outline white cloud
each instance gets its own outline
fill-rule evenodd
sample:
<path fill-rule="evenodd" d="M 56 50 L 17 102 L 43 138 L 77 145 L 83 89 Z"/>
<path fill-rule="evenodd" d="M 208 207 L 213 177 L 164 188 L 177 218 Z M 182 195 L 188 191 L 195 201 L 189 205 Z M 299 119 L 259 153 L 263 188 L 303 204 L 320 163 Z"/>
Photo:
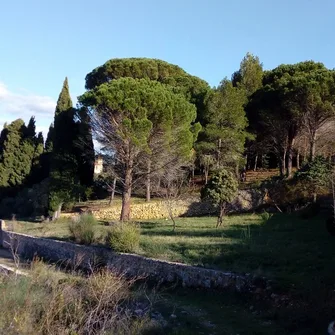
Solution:
<path fill-rule="evenodd" d="M 56 102 L 50 97 L 37 95 L 26 91 L 22 92 L 11 92 L 4 83 L 0 81 L 0 129 L 2 129 L 4 123 L 14 121 L 15 119 L 22 118 L 26 123 L 30 118 L 30 117 L 35 115 L 37 131 L 43 131 L 44 136 L 46 136 L 50 123 L 53 122 L 54 113 Z"/>

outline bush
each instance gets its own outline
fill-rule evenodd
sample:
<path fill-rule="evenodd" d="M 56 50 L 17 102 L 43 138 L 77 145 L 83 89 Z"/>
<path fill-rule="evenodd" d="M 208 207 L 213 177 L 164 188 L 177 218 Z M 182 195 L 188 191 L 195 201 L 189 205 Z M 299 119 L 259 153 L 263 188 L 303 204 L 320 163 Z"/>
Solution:
<path fill-rule="evenodd" d="M 89 187 L 87 188 L 86 188 L 84 192 L 85 198 L 86 201 L 90 200 L 92 197 L 94 193 L 93 187 Z"/>
<path fill-rule="evenodd" d="M 95 226 L 97 222 L 93 215 L 89 214 L 83 214 L 76 220 L 72 221 L 69 225 L 69 227 L 70 233 L 72 237 L 77 243 L 84 244 L 92 244 L 95 240 Z"/>
<path fill-rule="evenodd" d="M 295 179 L 303 182 L 308 189 L 315 203 L 317 195 L 325 194 L 329 193 L 329 188 L 332 172 L 331 166 L 326 159 L 318 155 L 313 161 L 309 162 L 298 171 L 295 175 Z"/>
<path fill-rule="evenodd" d="M 312 195 L 312 191 L 310 187 L 310 183 L 305 180 L 296 177 L 292 179 L 287 180 L 281 179 L 277 177 L 274 177 L 269 180 L 264 181 L 262 184 L 262 189 L 267 191 L 268 197 L 271 203 L 273 203 L 279 207 L 282 211 L 287 212 L 296 211 L 305 206 L 311 201 Z M 320 192 L 319 194 L 325 194 Z"/>
<path fill-rule="evenodd" d="M 66 212 L 70 212 L 74 210 L 73 209 L 75 205 L 75 203 L 73 202 L 66 202 L 62 205 L 62 209 Z"/>
<path fill-rule="evenodd" d="M 271 218 L 274 215 L 268 212 L 265 211 L 260 214 L 260 218 L 262 222 L 262 224 L 266 224 Z"/>
<path fill-rule="evenodd" d="M 106 242 L 107 245 L 117 252 L 134 252 L 138 249 L 139 245 L 140 235 L 140 229 L 135 224 L 125 223 L 120 223 L 111 227 L 107 233 Z"/>

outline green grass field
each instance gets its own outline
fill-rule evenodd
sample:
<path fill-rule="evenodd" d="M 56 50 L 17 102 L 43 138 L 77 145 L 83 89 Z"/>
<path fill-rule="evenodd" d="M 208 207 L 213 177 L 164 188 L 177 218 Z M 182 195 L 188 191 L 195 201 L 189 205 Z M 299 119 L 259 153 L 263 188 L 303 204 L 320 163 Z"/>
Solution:
<path fill-rule="evenodd" d="M 326 231 L 323 217 L 317 217 L 307 220 L 302 220 L 298 216 L 281 214 L 275 215 L 264 225 L 257 214 L 247 214 L 227 217 L 222 227 L 215 229 L 215 217 L 181 218 L 177 219 L 177 228 L 175 232 L 172 231 L 172 223 L 167 220 L 141 222 L 141 232 L 140 249 L 137 253 L 150 257 L 224 270 L 242 273 L 249 272 L 273 279 L 286 286 L 307 287 L 313 286 L 322 279 L 322 283 L 327 285 L 334 283 L 335 275 L 329 270 L 335 262 L 335 241 Z M 58 222 L 45 224 L 25 222 L 18 222 L 14 228 L 17 232 L 21 232 L 36 236 L 52 237 L 66 240 L 70 238 L 67 220 L 62 220 Z M 102 223 L 96 226 L 97 234 L 102 241 L 107 229 Z"/>
<path fill-rule="evenodd" d="M 214 292 L 206 293 L 199 291 L 174 293 L 168 298 L 169 304 L 174 299 L 176 308 L 181 305 L 189 305 L 208 314 L 207 319 L 227 329 L 221 334 L 322 334 L 328 323 L 333 318 L 335 279 L 333 268 L 335 261 L 335 239 L 328 234 L 325 228 L 325 217 L 320 216 L 305 220 L 296 215 L 275 214 L 267 223 L 263 223 L 259 215 L 255 214 L 228 216 L 221 228 L 215 229 L 216 217 L 177 218 L 177 229 L 173 233 L 171 221 L 165 220 L 155 220 L 140 222 L 141 236 L 139 254 L 151 257 L 240 273 L 250 273 L 263 276 L 274 281 L 274 289 L 281 294 L 288 295 L 295 301 L 292 305 L 282 308 L 260 305 L 257 312 L 248 309 L 257 303 L 249 298 L 245 301 Z M 21 222 L 14 223 L 14 230 L 27 234 L 69 240 L 68 221 L 62 220 L 58 222 L 43 224 L 39 223 Z M 102 242 L 108 228 L 101 223 L 96 226 L 96 232 Z M 250 325 L 247 332 L 244 321 Z M 221 319 L 224 315 L 226 322 Z"/>

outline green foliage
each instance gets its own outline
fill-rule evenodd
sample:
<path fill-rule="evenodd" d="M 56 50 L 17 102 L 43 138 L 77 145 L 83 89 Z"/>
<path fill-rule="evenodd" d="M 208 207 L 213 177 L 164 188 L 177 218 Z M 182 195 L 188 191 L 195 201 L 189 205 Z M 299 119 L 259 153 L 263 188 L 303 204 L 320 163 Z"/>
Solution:
<path fill-rule="evenodd" d="M 171 77 L 179 77 L 187 74 L 179 67 L 160 60 L 143 58 L 126 58 L 124 59 L 112 59 L 108 61 L 103 65 L 95 69 L 86 76 L 86 88 L 91 89 L 100 85 L 108 81 L 128 77 L 140 79 L 144 78 L 156 81 L 163 81 Z"/>
<path fill-rule="evenodd" d="M 164 130 L 163 139 L 169 140 L 175 126 L 184 127 L 179 129 L 179 138 L 184 140 L 178 148 L 182 154 L 185 150 L 191 151 L 193 140 L 193 135 L 191 129 L 191 122 L 195 120 L 196 114 L 194 106 L 187 102 L 183 96 L 173 93 L 170 88 L 157 82 L 144 79 L 121 78 L 102 85 L 93 90 L 86 93 L 79 98 L 80 102 L 88 106 L 93 107 L 99 116 L 106 119 L 106 122 L 111 122 L 111 116 L 121 120 L 117 127 L 117 131 L 123 140 L 129 139 L 134 146 L 141 150 L 149 152 L 148 140 L 154 126 L 160 127 Z M 112 113 L 105 113 L 100 110 L 102 106 L 107 107 Z"/>
<path fill-rule="evenodd" d="M 269 203 L 277 205 L 284 211 L 297 211 L 304 207 L 312 200 L 316 201 L 316 195 L 325 195 L 329 194 L 329 190 L 331 173 L 329 171 L 329 164 L 322 158 L 316 158 L 319 162 L 314 163 L 312 162 L 305 165 L 304 168 L 298 171 L 292 179 L 284 179 L 276 177 L 263 181 L 260 188 L 266 191 L 269 198 Z M 312 174 L 319 177 L 315 179 L 315 183 L 310 177 L 309 172 L 309 167 L 311 167 Z M 319 167 L 315 170 L 314 170 L 317 166 Z"/>
<path fill-rule="evenodd" d="M 56 211 L 63 202 L 72 202 L 77 199 L 82 195 L 84 187 L 91 184 L 93 177 L 93 167 L 94 157 L 92 135 L 90 130 L 89 121 L 86 110 L 82 109 L 75 111 L 72 105 L 67 78 L 66 78 L 59 96 L 55 112 L 54 128 L 50 127 L 48 137 L 46 144 L 46 151 L 50 153 L 49 158 L 46 160 L 50 162 L 50 203 L 49 208 L 51 212 Z"/>
<path fill-rule="evenodd" d="M 314 186 L 315 189 L 321 189 L 329 187 L 331 174 L 332 172 L 332 168 L 328 161 L 322 156 L 317 156 L 313 161 L 309 162 L 302 167 L 296 174 L 297 179 L 305 181 L 310 184 Z"/>
<path fill-rule="evenodd" d="M 11 124 L 5 126 L 0 135 L 0 188 L 2 188 L 2 195 L 9 195 L 14 194 L 25 186 L 41 180 L 40 178 L 32 178 L 32 174 L 38 175 L 39 162 L 43 149 L 43 137 L 41 133 L 36 136 L 35 127 L 35 120 L 32 116 L 27 127 L 21 119 L 13 121 Z"/>
<path fill-rule="evenodd" d="M 201 198 L 205 200 L 207 199 L 211 201 L 215 206 L 220 206 L 224 203 L 228 203 L 232 201 L 236 195 L 238 187 L 238 183 L 236 179 L 232 173 L 224 169 L 221 169 L 214 172 L 211 177 L 208 183 L 201 191 Z"/>
<path fill-rule="evenodd" d="M 253 129 L 258 135 L 258 140 L 262 142 L 263 148 L 267 147 L 271 150 L 276 153 L 278 159 L 281 163 L 281 172 L 283 175 L 285 169 L 284 154 L 287 153 L 288 163 L 288 168 L 287 175 L 291 176 L 292 172 L 291 169 L 293 153 L 293 146 L 298 135 L 304 132 L 307 139 L 310 151 L 310 158 L 313 159 L 315 154 L 315 144 L 318 130 L 335 115 L 334 107 L 335 95 L 335 72 L 326 68 L 323 64 L 310 61 L 289 65 L 281 65 L 271 71 L 267 71 L 264 75 L 263 80 L 263 86 L 252 96 L 247 109 L 249 121 Z"/>
<path fill-rule="evenodd" d="M 265 224 L 272 218 L 273 214 L 266 211 L 264 211 L 259 215 L 261 220 L 262 224 Z"/>
<path fill-rule="evenodd" d="M 108 61 L 103 65 L 95 69 L 86 76 L 86 88 L 91 89 L 109 81 L 116 80 L 122 78 L 128 77 L 136 79 L 146 79 L 156 81 L 176 87 L 184 88 L 195 99 L 200 92 L 208 90 L 208 84 L 196 77 L 189 75 L 182 69 L 180 67 L 158 59 L 142 58 L 124 58 L 122 59 L 112 59 Z"/>
<path fill-rule="evenodd" d="M 91 186 L 93 182 L 94 170 L 94 165 L 95 155 L 93 142 L 92 133 L 88 111 L 84 108 L 78 108 L 75 113 L 76 123 L 74 140 L 73 144 L 74 148 L 74 153 L 76 157 L 78 166 L 78 175 L 80 183 L 83 188 L 84 189 Z"/>
<path fill-rule="evenodd" d="M 0 217 L 6 218 L 10 218 L 12 214 L 16 214 L 19 217 L 29 217 L 45 215 L 48 207 L 48 195 L 49 181 L 46 179 L 41 182 L 32 186 L 32 187 L 23 189 L 16 194 L 15 197 L 11 197 L 3 198 L 0 202 Z"/>
<path fill-rule="evenodd" d="M 55 211 L 65 202 L 73 201 L 75 185 L 77 182 L 77 164 L 76 159 L 73 153 L 73 138 L 75 125 L 74 118 L 74 111 L 69 91 L 68 81 L 66 77 L 57 102 L 55 113 L 54 126 L 53 130 L 49 135 L 50 140 L 49 147 L 52 145 L 52 151 L 50 165 L 50 198 L 49 209 L 51 213 Z"/>
<path fill-rule="evenodd" d="M 84 194 L 85 196 L 85 200 L 90 200 L 92 197 L 94 193 L 93 185 L 92 187 L 89 187 L 85 188 Z"/>
<path fill-rule="evenodd" d="M 45 152 L 47 152 L 48 153 L 53 151 L 53 144 L 54 130 L 54 126 L 52 123 L 49 128 L 45 144 Z"/>
<path fill-rule="evenodd" d="M 126 77 L 137 79 L 145 79 L 162 83 L 167 84 L 172 87 L 176 93 L 181 93 L 192 103 L 196 106 L 197 112 L 197 121 L 201 122 L 206 112 L 206 105 L 205 101 L 207 95 L 211 90 L 208 83 L 194 76 L 191 76 L 178 66 L 157 59 L 143 58 L 125 58 L 123 59 L 112 59 L 108 61 L 103 65 L 95 69 L 86 76 L 86 88 L 90 90 L 104 83 Z"/>
<path fill-rule="evenodd" d="M 71 212 L 73 209 L 75 205 L 75 202 L 72 202 L 71 201 L 63 203 L 62 207 L 62 211 L 63 210 L 67 212 Z"/>
<path fill-rule="evenodd" d="M 196 108 L 186 100 L 183 95 L 174 93 L 171 87 L 152 80 L 144 79 L 122 78 L 101 85 L 79 97 L 79 102 L 88 108 L 94 121 L 99 141 L 105 146 L 105 150 L 117 156 L 120 169 L 114 172 L 118 173 L 117 177 L 124 183 L 124 192 L 131 190 L 132 179 L 135 174 L 133 168 L 135 161 L 137 166 L 149 157 L 164 153 L 165 157 L 191 157 L 195 134 L 192 132 L 197 128 L 192 125 L 196 117 Z M 139 171 L 142 176 L 144 171 Z"/>
<path fill-rule="evenodd" d="M 67 112 L 73 108 L 73 106 L 69 91 L 68 78 L 66 77 L 63 83 L 63 86 L 60 94 L 58 98 L 56 108 L 55 115 L 57 116 L 63 113 L 63 112 Z"/>
<path fill-rule="evenodd" d="M 233 74 L 232 78 L 233 86 L 240 88 L 244 92 L 247 97 L 249 97 L 257 90 L 262 87 L 263 71 L 262 65 L 258 57 L 251 54 L 248 52 L 241 62 L 239 70 Z"/>
<path fill-rule="evenodd" d="M 135 252 L 138 250 L 140 238 L 140 230 L 138 226 L 132 223 L 120 223 L 114 225 L 108 230 L 106 240 L 106 244 L 110 247 L 117 252 L 129 252 L 127 253 Z"/>
<path fill-rule="evenodd" d="M 93 215 L 87 214 L 83 214 L 78 218 L 80 219 L 70 222 L 69 227 L 69 229 L 71 236 L 77 243 L 89 245 L 95 242 L 95 227 L 97 223 L 97 222 Z"/>
<path fill-rule="evenodd" d="M 217 90 L 210 95 L 207 100 L 208 109 L 204 119 L 205 125 L 203 131 L 199 136 L 199 141 L 197 145 L 197 149 L 200 155 L 212 155 L 218 166 L 225 167 L 230 166 L 234 166 L 241 160 L 244 150 L 244 145 L 246 140 L 250 135 L 246 130 L 248 123 L 244 110 L 245 96 L 242 90 L 233 86 L 231 82 L 226 79 L 221 82 Z"/>
<path fill-rule="evenodd" d="M 121 165 L 133 167 L 133 160 L 137 160 L 137 170 L 136 175 L 143 175 L 143 168 L 152 171 L 160 171 L 168 166 L 171 161 L 175 160 L 175 166 L 179 164 L 188 165 L 192 154 L 191 150 L 201 128 L 200 122 L 194 123 L 203 117 L 206 108 L 205 99 L 210 89 L 209 85 L 204 81 L 188 74 L 179 67 L 160 60 L 141 58 L 127 58 L 123 59 L 112 59 L 94 70 L 86 76 L 86 88 L 95 94 L 99 92 L 108 95 L 108 100 L 113 101 L 119 106 L 114 110 L 114 119 L 118 110 L 124 111 L 122 117 L 122 124 L 118 123 L 117 127 L 113 126 L 110 130 L 122 138 L 122 150 L 113 148 L 116 139 L 107 134 L 98 140 L 106 145 L 105 149 L 117 155 Z M 86 95 L 81 96 L 81 104 L 98 109 L 103 107 L 103 101 L 98 102 Z M 125 93 L 119 92 L 117 96 L 113 96 L 112 92 L 107 92 L 107 86 L 111 89 L 120 90 L 121 85 L 126 83 L 130 87 L 124 89 Z M 136 173 L 130 173 L 131 167 L 127 172 L 123 169 L 125 173 L 116 173 L 121 180 L 133 178 Z M 126 198 L 130 198 L 130 180 L 125 183 L 124 191 L 128 194 Z M 121 151 L 131 153 L 127 163 L 120 156 Z M 150 192 L 150 185 L 151 172 L 149 172 L 147 182 L 147 192 Z M 130 148 L 126 149 L 124 145 L 126 137 L 130 139 Z M 134 92 L 128 91 L 133 84 Z M 108 103 L 108 107 L 111 111 L 113 106 Z M 139 86 L 144 87 L 144 82 L 147 88 L 143 90 Z M 185 104 L 189 101 L 193 106 Z M 100 129 L 102 123 L 100 115 Z M 141 90 L 144 94 L 141 99 Z M 112 84 L 116 81 L 120 84 Z M 129 111 L 132 115 L 126 115 Z"/>
<path fill-rule="evenodd" d="M 295 176 L 295 180 L 299 183 L 303 184 L 306 191 L 309 192 L 309 197 L 313 196 L 315 202 L 318 194 L 325 194 L 329 193 L 332 175 L 333 174 L 332 167 L 326 159 L 321 156 L 317 156 L 314 160 L 309 162 L 302 167 L 302 169 L 297 172 Z"/>

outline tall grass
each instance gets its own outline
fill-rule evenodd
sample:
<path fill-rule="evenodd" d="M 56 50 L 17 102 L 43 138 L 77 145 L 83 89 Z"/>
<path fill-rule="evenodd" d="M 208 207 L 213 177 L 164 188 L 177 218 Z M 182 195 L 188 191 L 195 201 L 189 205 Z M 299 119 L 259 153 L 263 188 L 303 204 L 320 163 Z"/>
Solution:
<path fill-rule="evenodd" d="M 121 277 L 117 277 L 111 273 L 107 272 L 96 273 L 86 278 L 62 273 L 57 271 L 53 268 L 49 268 L 41 262 L 34 262 L 30 277 L 0 276 L 0 295 L 1 299 L 0 310 L 0 325 L 1 333 L 10 335 L 19 334 L 60 334 L 140 334 L 143 329 L 148 326 L 148 318 L 144 316 L 135 318 L 131 310 L 131 295 L 130 290 L 132 283 Z"/>

